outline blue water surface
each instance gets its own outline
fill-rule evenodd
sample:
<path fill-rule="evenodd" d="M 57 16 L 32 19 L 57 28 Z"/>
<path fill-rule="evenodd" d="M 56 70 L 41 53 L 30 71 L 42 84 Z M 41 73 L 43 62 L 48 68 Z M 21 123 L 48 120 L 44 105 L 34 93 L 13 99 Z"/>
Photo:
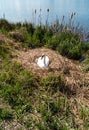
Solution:
<path fill-rule="evenodd" d="M 52 23 L 58 18 L 61 23 L 62 17 L 63 16 L 65 16 L 65 21 L 68 22 L 68 18 L 69 19 L 72 12 L 75 12 L 76 14 L 74 18 L 74 20 L 75 24 L 79 24 L 78 23 L 86 29 L 89 30 L 89 0 L 0 0 L 0 18 L 6 18 L 8 21 L 13 22 L 25 22 L 23 21 L 34 22 L 36 24 L 38 24 L 40 22 L 45 23 L 48 17 L 48 22 L 51 23 Z M 49 12 L 47 11 L 49 8 Z"/>

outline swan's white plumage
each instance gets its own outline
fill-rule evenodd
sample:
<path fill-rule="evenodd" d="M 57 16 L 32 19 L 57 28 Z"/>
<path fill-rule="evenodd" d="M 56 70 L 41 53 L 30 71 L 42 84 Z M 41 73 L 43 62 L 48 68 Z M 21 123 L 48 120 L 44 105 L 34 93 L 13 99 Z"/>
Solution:
<path fill-rule="evenodd" d="M 37 62 L 38 66 L 42 68 L 47 67 L 48 67 L 49 63 L 49 59 L 48 56 L 44 55 L 45 56 L 41 55 L 43 56 L 39 57 Z"/>

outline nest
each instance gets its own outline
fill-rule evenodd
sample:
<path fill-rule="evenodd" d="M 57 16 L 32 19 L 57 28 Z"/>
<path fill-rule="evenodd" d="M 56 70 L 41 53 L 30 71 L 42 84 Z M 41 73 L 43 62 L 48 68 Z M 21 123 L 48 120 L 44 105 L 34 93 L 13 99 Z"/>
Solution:
<path fill-rule="evenodd" d="M 60 74 L 62 75 L 65 86 L 66 86 L 65 89 L 67 88 L 68 91 L 74 93 L 78 92 L 79 88 L 87 84 L 86 82 L 85 84 L 85 77 L 79 66 L 80 65 L 78 65 L 74 63 L 73 62 L 73 61 L 66 58 L 62 56 L 58 53 L 52 50 L 44 48 L 38 48 L 36 49 L 32 49 L 25 51 L 20 51 L 18 57 L 18 61 L 21 62 L 21 63 L 24 68 L 27 68 L 32 71 L 31 72 L 40 77 L 46 76 L 50 74 Z M 50 61 L 50 63 L 48 67 L 46 68 L 40 68 L 37 64 L 37 60 L 43 53 L 49 57 Z"/>

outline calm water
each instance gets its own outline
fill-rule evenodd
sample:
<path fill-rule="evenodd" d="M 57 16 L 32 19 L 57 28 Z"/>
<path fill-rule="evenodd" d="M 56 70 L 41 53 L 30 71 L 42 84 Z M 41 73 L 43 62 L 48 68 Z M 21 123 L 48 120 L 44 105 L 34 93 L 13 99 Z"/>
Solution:
<path fill-rule="evenodd" d="M 45 22 L 47 18 L 47 9 L 49 9 L 49 17 L 48 19 L 49 23 L 53 23 L 55 20 L 57 16 L 60 21 L 61 21 L 63 15 L 65 16 L 65 20 L 68 21 L 69 18 L 71 13 L 74 12 L 76 13 L 74 20 L 75 23 L 78 23 L 89 30 L 89 0 L 0 0 L 0 16 L 1 18 L 4 17 L 11 22 L 25 22 L 23 21 L 35 22 L 36 24 L 39 23 L 40 20 L 39 15 L 41 13 L 41 22 L 45 23 Z M 36 8 L 36 16 L 34 12 Z M 40 10 L 41 8 L 41 11 Z"/>

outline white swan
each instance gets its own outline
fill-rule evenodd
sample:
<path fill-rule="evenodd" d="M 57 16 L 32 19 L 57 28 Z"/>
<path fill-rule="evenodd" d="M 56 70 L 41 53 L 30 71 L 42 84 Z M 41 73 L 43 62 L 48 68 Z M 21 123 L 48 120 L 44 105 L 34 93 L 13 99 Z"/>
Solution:
<path fill-rule="evenodd" d="M 42 56 L 38 58 L 38 59 L 37 63 L 39 67 L 43 68 L 48 67 L 49 63 L 49 59 L 48 56 L 47 56 L 44 54 L 42 54 Z"/>

